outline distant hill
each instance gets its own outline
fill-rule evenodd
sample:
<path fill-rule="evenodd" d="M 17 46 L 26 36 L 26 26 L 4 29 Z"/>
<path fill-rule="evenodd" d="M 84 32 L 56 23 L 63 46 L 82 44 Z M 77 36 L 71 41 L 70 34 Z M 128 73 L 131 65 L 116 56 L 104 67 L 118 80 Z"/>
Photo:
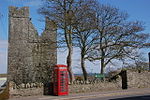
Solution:
<path fill-rule="evenodd" d="M 7 74 L 0 74 L 0 78 L 5 77 L 7 77 Z"/>

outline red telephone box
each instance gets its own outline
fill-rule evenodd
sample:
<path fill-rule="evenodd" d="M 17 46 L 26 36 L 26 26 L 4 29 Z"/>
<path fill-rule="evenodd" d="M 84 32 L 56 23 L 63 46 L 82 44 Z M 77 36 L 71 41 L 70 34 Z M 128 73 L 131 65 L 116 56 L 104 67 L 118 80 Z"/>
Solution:
<path fill-rule="evenodd" d="M 65 65 L 56 65 L 54 68 L 54 95 L 59 95 L 57 96 L 62 95 L 68 95 L 68 75 L 67 66 Z"/>

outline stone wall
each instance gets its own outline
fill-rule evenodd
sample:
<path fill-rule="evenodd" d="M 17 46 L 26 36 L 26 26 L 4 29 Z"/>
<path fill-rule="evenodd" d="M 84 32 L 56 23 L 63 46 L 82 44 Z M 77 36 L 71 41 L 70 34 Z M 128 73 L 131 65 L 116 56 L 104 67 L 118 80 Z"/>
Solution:
<path fill-rule="evenodd" d="M 69 89 L 70 93 L 84 93 L 95 92 L 106 91 L 110 91 L 117 90 L 121 89 L 121 84 L 120 84 L 117 82 L 95 82 L 97 83 L 89 84 L 77 84 L 69 85 Z"/>
<path fill-rule="evenodd" d="M 127 71 L 128 75 L 127 73 L 128 81 L 128 87 L 131 88 L 150 88 L 150 72 L 148 71 L 142 71 L 139 73 L 138 71 L 134 71 L 131 70 Z"/>
<path fill-rule="evenodd" d="M 45 29 L 41 36 L 39 36 L 37 31 L 34 27 L 29 16 L 29 8 L 27 7 L 18 8 L 16 7 L 9 7 L 9 38 L 8 57 L 8 81 L 12 81 L 16 83 L 16 84 L 27 83 L 41 82 L 46 83 L 52 81 L 52 72 L 53 68 L 51 67 L 58 63 L 57 62 L 56 35 L 56 24 L 52 21 L 51 21 L 47 18 L 46 17 L 46 22 Z"/>
<path fill-rule="evenodd" d="M 16 99 L 16 97 L 31 96 L 36 96 L 43 95 L 44 86 L 43 83 L 31 83 L 23 84 L 23 83 L 19 85 L 18 85 L 13 82 L 9 82 L 9 95 L 10 93 L 9 97 L 11 98 L 15 97 Z"/>
<path fill-rule="evenodd" d="M 117 79 L 110 82 L 106 81 L 102 82 L 99 81 L 95 82 L 83 83 L 85 82 L 75 82 L 75 84 L 69 85 L 69 89 L 70 93 L 76 93 L 95 92 L 106 91 L 121 90 L 122 88 L 122 80 L 120 76 L 118 75 Z M 150 88 L 150 72 L 146 71 L 142 71 L 140 74 L 138 71 L 131 70 L 128 70 L 127 73 L 127 80 L 128 88 Z M 121 72 L 122 71 L 116 71 L 115 73 L 117 74 Z M 114 72 L 113 74 L 115 75 Z"/>

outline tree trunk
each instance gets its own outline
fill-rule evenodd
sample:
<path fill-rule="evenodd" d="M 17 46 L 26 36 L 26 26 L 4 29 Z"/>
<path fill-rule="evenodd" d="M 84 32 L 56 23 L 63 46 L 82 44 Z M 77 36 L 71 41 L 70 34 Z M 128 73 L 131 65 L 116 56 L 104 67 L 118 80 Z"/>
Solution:
<path fill-rule="evenodd" d="M 68 50 L 67 63 L 69 75 L 70 79 L 70 83 L 73 83 L 74 79 L 75 80 L 74 76 L 71 65 L 72 65 L 72 58 L 73 50 L 72 45 L 68 45 Z"/>
<path fill-rule="evenodd" d="M 104 59 L 102 57 L 101 62 L 101 69 L 100 73 L 103 74 L 104 72 Z"/>
<path fill-rule="evenodd" d="M 100 73 L 103 74 L 104 74 L 104 69 L 105 67 L 104 62 L 104 58 L 105 54 L 102 48 L 101 50 L 102 55 L 101 62 L 101 69 Z"/>
<path fill-rule="evenodd" d="M 84 78 L 85 81 L 87 81 L 87 72 L 85 68 L 85 64 L 84 55 L 83 57 L 81 53 L 81 66 Z"/>
<path fill-rule="evenodd" d="M 148 53 L 149 63 L 149 73 L 150 71 L 150 52 Z"/>
<path fill-rule="evenodd" d="M 99 73 L 104 74 L 104 70 L 105 66 L 104 63 L 105 59 L 104 58 L 105 54 L 103 50 L 104 49 L 101 50 L 102 52 L 101 65 L 101 72 Z M 104 81 L 104 77 L 102 77 L 101 80 Z"/>
<path fill-rule="evenodd" d="M 69 77 L 70 77 L 70 83 L 72 84 L 75 79 L 72 69 L 72 56 L 73 52 L 72 39 L 72 35 L 71 37 L 72 33 L 72 28 L 70 24 L 69 28 L 69 32 L 68 34 L 67 25 L 67 20 L 68 22 L 67 18 L 66 14 L 67 16 L 66 4 L 66 0 L 64 0 L 64 20 L 65 18 L 64 22 L 65 26 L 64 24 L 65 38 L 68 50 L 68 55 L 66 61 L 67 59 L 66 63 L 67 62 Z M 71 25 L 71 22 L 70 23 Z"/>

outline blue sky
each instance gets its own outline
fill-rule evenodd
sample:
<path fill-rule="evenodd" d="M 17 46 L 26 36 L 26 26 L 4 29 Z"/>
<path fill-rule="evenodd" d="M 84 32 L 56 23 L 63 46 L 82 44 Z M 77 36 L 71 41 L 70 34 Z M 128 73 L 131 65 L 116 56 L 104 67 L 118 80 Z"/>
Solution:
<path fill-rule="evenodd" d="M 0 17 L 0 73 L 6 73 L 7 71 L 7 50 L 8 42 L 7 44 L 8 36 L 8 6 L 16 6 L 20 7 L 25 6 L 29 6 L 30 8 L 30 17 L 32 18 L 32 22 L 40 34 L 44 28 L 44 22 L 38 20 L 43 19 L 44 19 L 43 17 L 37 14 L 37 10 L 41 5 L 42 4 L 41 0 L 0 0 L 0 12 L 2 15 L 2 17 Z M 105 4 L 109 4 L 118 8 L 122 11 L 124 11 L 128 13 L 129 15 L 129 20 L 139 20 L 144 22 L 145 24 L 145 31 L 143 32 L 150 33 L 150 14 L 149 12 L 150 8 L 149 3 L 150 5 L 150 0 L 98 0 L 101 2 Z M 60 63 L 65 64 L 65 60 L 60 58 L 64 58 L 65 54 L 66 56 L 67 51 L 64 53 L 59 52 L 58 58 L 58 63 Z M 96 64 L 92 64 L 88 62 L 87 66 L 93 66 L 96 68 L 88 67 L 88 71 L 90 72 L 94 69 L 98 69 L 94 71 L 94 72 L 98 72 L 96 71 L 99 70 L 99 66 Z M 79 57 L 74 57 L 73 60 L 74 58 L 73 66 L 78 65 L 77 63 L 79 63 Z M 144 49 L 145 56 L 147 59 L 147 53 L 150 52 L 150 49 Z M 78 72 L 78 68 L 73 69 Z M 95 67 L 96 66 L 98 67 Z"/>

